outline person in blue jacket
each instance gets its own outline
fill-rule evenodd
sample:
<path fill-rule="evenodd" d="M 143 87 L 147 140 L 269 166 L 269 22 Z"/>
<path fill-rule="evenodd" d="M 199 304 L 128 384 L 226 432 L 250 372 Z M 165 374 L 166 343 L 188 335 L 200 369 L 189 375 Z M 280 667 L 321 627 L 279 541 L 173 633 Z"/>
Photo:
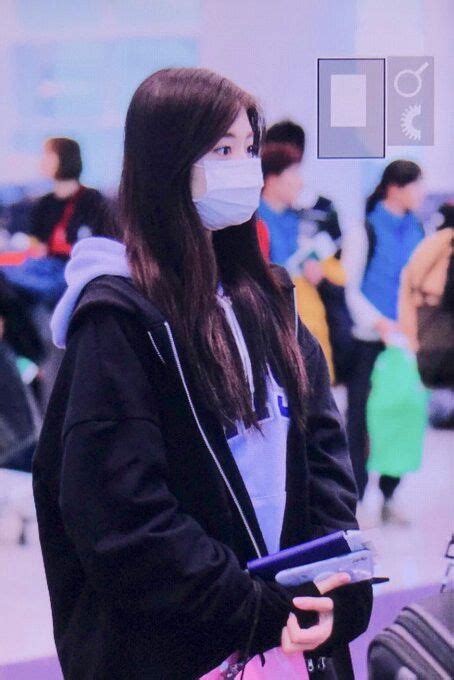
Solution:
<path fill-rule="evenodd" d="M 423 195 L 422 173 L 420 167 L 412 161 L 396 160 L 387 166 L 378 185 L 366 201 L 366 222 L 357 229 L 353 228 L 345 234 L 343 257 L 347 275 L 346 296 L 353 322 L 353 334 L 355 339 L 350 374 L 347 380 L 348 398 L 347 428 L 351 456 L 360 498 L 362 498 L 367 484 L 366 460 L 367 452 L 366 406 L 370 387 L 370 380 L 375 361 L 386 345 L 399 330 L 398 321 L 398 298 L 401 274 L 415 248 L 424 236 L 422 227 L 415 213 L 422 201 Z M 384 499 L 382 511 L 382 521 L 403 522 L 392 502 L 392 498 L 400 479 L 383 475 L 380 479 L 380 487 Z"/>

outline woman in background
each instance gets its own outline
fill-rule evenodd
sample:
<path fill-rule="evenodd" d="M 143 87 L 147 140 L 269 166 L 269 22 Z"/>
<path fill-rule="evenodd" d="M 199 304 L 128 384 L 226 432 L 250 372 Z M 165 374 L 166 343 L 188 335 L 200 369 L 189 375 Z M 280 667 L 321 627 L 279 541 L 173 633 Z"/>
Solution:
<path fill-rule="evenodd" d="M 2 267 L 4 276 L 22 298 L 24 306 L 40 304 L 53 308 L 65 289 L 64 269 L 74 244 L 79 240 L 88 236 L 114 233 L 114 225 L 113 214 L 101 192 L 81 185 L 82 162 L 80 148 L 77 142 L 68 138 L 50 138 L 44 145 L 41 167 L 43 175 L 52 180 L 54 184 L 53 191 L 39 199 L 31 214 L 30 236 L 38 240 L 43 246 L 41 256 L 27 259 L 22 265 Z"/>
<path fill-rule="evenodd" d="M 367 451 L 366 405 L 370 389 L 371 374 L 377 358 L 394 334 L 398 333 L 398 297 L 401 274 L 415 248 L 423 237 L 423 230 L 415 214 L 422 201 L 423 195 L 421 170 L 416 163 L 398 159 L 387 166 L 378 185 L 366 202 L 366 225 L 357 230 L 353 229 L 345 234 L 343 259 L 347 277 L 346 296 L 353 322 L 353 334 L 355 338 L 350 375 L 347 380 L 348 400 L 347 425 L 350 453 L 360 498 L 363 497 L 367 483 L 366 459 Z M 379 484 L 383 496 L 382 521 L 400 522 L 404 520 L 397 512 L 391 501 L 400 479 L 382 474 Z"/>
<path fill-rule="evenodd" d="M 82 170 L 82 162 L 80 146 L 75 140 L 67 138 L 50 138 L 44 143 L 41 165 L 42 174 L 54 183 L 53 190 L 38 201 L 32 212 L 30 235 L 35 237 L 46 246 L 47 255 L 67 259 L 75 242 L 84 237 L 108 233 L 109 224 L 105 222 L 112 219 L 106 200 L 100 192 L 95 189 L 84 186 L 80 181 Z"/>

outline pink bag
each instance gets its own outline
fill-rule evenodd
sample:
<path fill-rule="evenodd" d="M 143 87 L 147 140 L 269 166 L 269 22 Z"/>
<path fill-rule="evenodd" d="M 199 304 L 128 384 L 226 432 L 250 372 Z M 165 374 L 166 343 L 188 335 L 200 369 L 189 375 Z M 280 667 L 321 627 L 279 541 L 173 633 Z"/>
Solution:
<path fill-rule="evenodd" d="M 261 659 L 258 655 L 252 658 L 247 664 L 244 673 L 244 680 L 287 680 L 309 680 L 306 664 L 302 653 L 295 653 L 290 655 L 284 654 L 280 648 L 274 648 L 264 653 L 266 664 L 262 667 Z M 234 663 L 237 657 L 233 656 L 218 668 L 204 675 L 200 680 L 224 680 L 226 676 L 224 676 L 229 663 Z M 236 680 L 240 679 L 241 671 L 236 675 Z"/>

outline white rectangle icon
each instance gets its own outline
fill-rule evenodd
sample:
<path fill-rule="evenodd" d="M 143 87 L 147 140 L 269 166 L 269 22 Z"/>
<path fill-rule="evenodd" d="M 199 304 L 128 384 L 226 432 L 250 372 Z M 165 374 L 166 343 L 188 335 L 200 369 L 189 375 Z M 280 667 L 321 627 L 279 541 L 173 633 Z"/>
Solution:
<path fill-rule="evenodd" d="M 331 127 L 366 127 L 367 123 L 366 101 L 366 84 L 367 78 L 365 74 L 332 74 L 330 85 L 330 98 L 331 102 L 330 109 L 330 123 Z"/>

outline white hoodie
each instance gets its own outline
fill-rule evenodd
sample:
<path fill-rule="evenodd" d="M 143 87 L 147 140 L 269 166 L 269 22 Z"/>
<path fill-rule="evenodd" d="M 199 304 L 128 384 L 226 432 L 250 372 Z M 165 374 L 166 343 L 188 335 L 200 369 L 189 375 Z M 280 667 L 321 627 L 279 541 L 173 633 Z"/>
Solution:
<path fill-rule="evenodd" d="M 103 275 L 115 275 L 127 278 L 131 276 L 129 265 L 127 261 L 125 246 L 119 242 L 101 237 L 88 237 L 77 242 L 72 251 L 71 257 L 65 269 L 65 279 L 68 287 L 57 306 L 54 312 L 51 322 L 52 337 L 55 345 L 60 348 L 66 348 L 66 336 L 72 313 L 80 295 L 87 284 L 96 278 Z"/>

